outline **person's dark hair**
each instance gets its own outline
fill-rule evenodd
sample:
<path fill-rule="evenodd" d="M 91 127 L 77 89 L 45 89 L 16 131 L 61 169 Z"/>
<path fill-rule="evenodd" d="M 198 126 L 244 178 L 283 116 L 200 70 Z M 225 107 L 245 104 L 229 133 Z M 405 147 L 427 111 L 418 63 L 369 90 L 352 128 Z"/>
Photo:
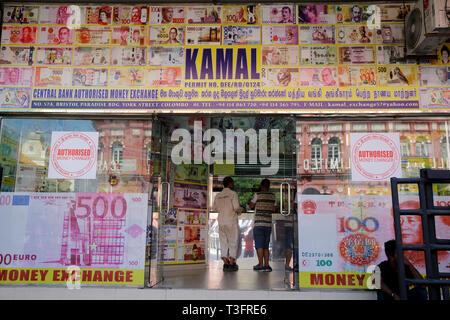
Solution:
<path fill-rule="evenodd" d="M 261 186 L 266 188 L 270 188 L 270 180 L 268 179 L 263 179 L 261 183 Z"/>
<path fill-rule="evenodd" d="M 395 255 L 396 249 L 396 244 L 395 240 L 390 240 L 384 243 L 385 253 L 387 257 L 393 257 Z"/>
<path fill-rule="evenodd" d="M 444 45 L 441 49 L 441 55 L 445 50 L 450 56 L 450 49 L 446 46 Z"/>
<path fill-rule="evenodd" d="M 223 181 L 223 185 L 225 188 L 229 186 L 233 181 L 234 180 L 230 177 L 228 176 L 226 177 L 225 177 Z"/>

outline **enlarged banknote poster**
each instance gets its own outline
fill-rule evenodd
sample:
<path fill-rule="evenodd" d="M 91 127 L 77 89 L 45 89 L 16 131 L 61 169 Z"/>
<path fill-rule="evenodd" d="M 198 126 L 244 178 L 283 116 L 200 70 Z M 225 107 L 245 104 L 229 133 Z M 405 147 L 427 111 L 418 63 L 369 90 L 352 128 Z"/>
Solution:
<path fill-rule="evenodd" d="M 195 6 L 187 7 L 186 18 L 188 24 L 221 24 L 223 20 L 222 19 L 222 6 L 201 6 L 197 7 Z"/>
<path fill-rule="evenodd" d="M 384 67 L 377 67 L 378 77 L 378 86 L 406 86 L 410 85 L 415 86 L 417 85 L 417 68 L 414 66 L 388 66 Z"/>
<path fill-rule="evenodd" d="M 380 29 L 376 30 L 376 43 L 381 44 L 403 44 L 405 40 L 405 36 L 404 25 L 402 24 L 391 24 L 389 25 L 382 25 Z"/>
<path fill-rule="evenodd" d="M 228 23 L 233 25 L 238 24 L 258 24 L 260 20 L 259 15 L 259 10 L 258 6 L 254 5 L 227 5 L 223 7 L 223 24 L 227 25 Z"/>
<path fill-rule="evenodd" d="M 103 47 L 74 47 L 74 66 L 105 66 L 109 65 L 110 57 L 110 52 L 109 48 Z"/>
<path fill-rule="evenodd" d="M 6 46 L 2 46 L 0 50 L 0 65 L 19 65 L 23 66 L 28 65 L 33 65 L 34 47 L 20 47 Z"/>
<path fill-rule="evenodd" d="M 286 24 L 295 23 L 295 9 L 294 5 L 290 4 L 285 4 L 283 5 L 261 5 L 261 24 Z"/>
<path fill-rule="evenodd" d="M 0 85 L 9 86 L 33 86 L 33 75 L 34 69 L 30 67 L 0 67 Z"/>
<path fill-rule="evenodd" d="M 263 87 L 299 87 L 299 68 L 261 68 L 261 79 Z"/>
<path fill-rule="evenodd" d="M 223 45 L 260 45 L 260 26 L 224 26 L 223 29 L 224 38 L 223 39 Z"/>
<path fill-rule="evenodd" d="M 116 66 L 146 66 L 146 54 L 147 48 L 143 47 L 111 47 L 111 65 Z"/>
<path fill-rule="evenodd" d="M 401 64 L 407 64 L 408 62 L 405 55 L 406 55 L 406 51 L 404 47 L 405 46 L 393 45 L 389 45 L 387 46 L 377 46 L 377 63 L 378 65 Z"/>
<path fill-rule="evenodd" d="M 199 225 L 206 226 L 208 221 L 207 212 L 206 210 L 194 209 L 187 209 L 182 208 L 178 209 L 178 224 L 187 226 L 192 225 Z"/>
<path fill-rule="evenodd" d="M 63 25 L 81 25 L 81 7 L 77 5 L 64 5 L 60 6 L 40 6 L 40 24 Z"/>
<path fill-rule="evenodd" d="M 1 194 L 7 200 L 0 208 L 1 213 L 0 252 L 9 252 L 25 257 L 1 266 L 7 275 L 17 273 L 23 268 L 29 271 L 25 277 L 6 276 L 1 282 L 7 283 L 66 284 L 66 267 L 71 266 L 81 267 L 81 284 L 112 285 L 144 285 L 146 227 L 147 223 L 147 194 L 143 193 L 114 194 L 102 193 L 34 193 L 18 192 Z"/>
<path fill-rule="evenodd" d="M 375 86 L 377 83 L 377 76 L 376 67 L 369 66 L 365 67 L 356 66 L 354 67 L 338 67 L 338 85 L 341 87 L 356 86 L 354 87 L 365 86 Z"/>
<path fill-rule="evenodd" d="M 185 35 L 185 28 L 183 27 L 171 26 L 173 27 L 165 26 L 149 26 L 149 45 L 184 45 Z"/>
<path fill-rule="evenodd" d="M 1 44 L 35 44 L 36 40 L 37 32 L 37 26 L 12 26 L 3 26 L 1 36 Z"/>
<path fill-rule="evenodd" d="M 292 46 L 266 46 L 262 48 L 262 65 L 269 66 L 297 66 L 299 63 L 299 52 L 298 47 Z"/>
<path fill-rule="evenodd" d="M 418 66 L 419 80 L 419 86 L 450 86 L 450 67 L 444 66 Z"/>
<path fill-rule="evenodd" d="M 219 26 L 186 26 L 186 45 L 220 45 L 222 36 L 221 27 Z"/>
<path fill-rule="evenodd" d="M 174 180 L 184 181 L 188 181 L 198 183 L 207 184 L 207 166 L 202 164 L 191 164 L 189 165 L 185 164 L 175 165 L 174 176 Z"/>
<path fill-rule="evenodd" d="M 337 55 L 335 46 L 300 46 L 300 65 L 336 65 L 337 61 Z"/>
<path fill-rule="evenodd" d="M 177 260 L 180 262 L 200 262 L 204 261 L 206 257 L 205 254 L 206 250 L 206 246 L 205 242 L 200 242 L 196 243 L 193 243 L 181 245 L 179 244 L 177 248 Z"/>
<path fill-rule="evenodd" d="M 159 24 L 185 24 L 186 11 L 184 7 L 168 6 L 162 7 L 158 7 L 152 6 L 150 9 L 150 25 Z"/>
<path fill-rule="evenodd" d="M 147 44 L 147 34 L 146 27 L 142 26 L 123 26 L 119 27 L 112 27 L 111 43 L 112 45 L 129 46 L 141 46 Z"/>
<path fill-rule="evenodd" d="M 265 45 L 296 45 L 299 43 L 298 26 L 288 25 L 286 26 L 262 26 L 262 44 Z"/>
<path fill-rule="evenodd" d="M 0 104 L 7 108 L 29 108 L 31 99 L 31 88 L 7 87 L 2 87 L 0 90 Z"/>
<path fill-rule="evenodd" d="M 438 87 L 432 87 L 428 88 L 419 88 L 420 102 L 421 108 L 441 108 L 448 109 L 450 102 L 450 88 Z"/>
<path fill-rule="evenodd" d="M 75 38 L 74 45 L 109 45 L 111 41 L 111 29 L 108 27 L 83 27 L 75 29 Z"/>
<path fill-rule="evenodd" d="M 147 25 L 149 18 L 149 8 L 146 6 L 141 6 L 135 5 L 137 6 L 114 6 L 113 11 L 112 17 L 112 21 L 114 25 L 131 25 L 129 24 L 138 25 Z"/>
<path fill-rule="evenodd" d="M 50 27 L 39 27 L 39 33 L 38 44 L 43 45 L 72 45 L 74 40 L 74 36 L 73 29 L 69 29 L 68 27 L 64 26 L 60 27 L 52 26 Z"/>
<path fill-rule="evenodd" d="M 203 185 L 187 183 L 182 183 L 174 182 L 174 207 L 181 208 L 206 209 L 207 202 L 207 186 Z"/>
<path fill-rule="evenodd" d="M 335 24 L 336 20 L 335 9 L 334 5 L 304 4 L 298 6 L 298 24 Z"/>
<path fill-rule="evenodd" d="M 67 87 L 72 85 L 71 80 L 71 68 L 65 67 L 36 67 L 35 86 L 38 87 Z"/>
<path fill-rule="evenodd" d="M 359 25 L 339 25 L 336 30 L 337 36 L 337 44 L 370 44 L 374 43 L 374 34 L 367 26 Z"/>
<path fill-rule="evenodd" d="M 107 86 L 108 82 L 108 68 L 73 68 L 72 81 L 72 86 L 91 87 L 103 87 Z"/>
<path fill-rule="evenodd" d="M 182 80 L 182 67 L 151 67 L 148 72 L 148 86 L 165 87 L 177 87 L 181 86 Z"/>
<path fill-rule="evenodd" d="M 25 6 L 21 5 L 19 6 L 6 6 L 3 11 L 3 23 L 20 24 L 37 24 L 39 17 L 39 6 Z"/>
<path fill-rule="evenodd" d="M 148 55 L 148 65 L 153 66 L 182 66 L 184 63 L 184 47 L 166 47 L 160 46 L 162 47 L 150 47 Z"/>
<path fill-rule="evenodd" d="M 314 26 L 310 25 L 301 25 L 299 28 L 299 44 L 303 45 L 320 44 L 336 44 L 335 33 L 335 26 L 333 25 Z"/>
<path fill-rule="evenodd" d="M 402 3 L 404 4 L 377 4 L 377 5 L 380 9 L 380 14 L 381 22 L 403 22 L 407 15 L 411 10 L 412 4 L 406 4 Z"/>
<path fill-rule="evenodd" d="M 112 11 L 112 7 L 108 6 L 85 6 L 87 7 L 82 7 L 81 13 L 83 20 L 83 24 L 87 25 L 91 24 L 98 25 L 110 25 L 111 23 Z"/>
<path fill-rule="evenodd" d="M 36 65 L 51 65 L 68 66 L 72 64 L 72 47 L 38 47 L 36 54 Z"/>
<path fill-rule="evenodd" d="M 351 47 L 343 46 L 338 47 L 339 64 L 352 64 L 356 65 L 361 64 L 375 64 L 375 56 L 374 47 L 370 46 L 353 46 Z"/>
<path fill-rule="evenodd" d="M 368 21 L 375 12 L 374 7 L 366 4 L 356 4 L 352 5 L 336 5 L 336 23 L 364 23 Z"/>
<path fill-rule="evenodd" d="M 145 85 L 145 69 L 141 68 L 131 68 L 119 67 L 117 68 L 110 68 L 109 73 L 110 73 L 109 80 L 109 87 L 126 87 L 141 86 Z"/>
<path fill-rule="evenodd" d="M 300 86 L 309 87 L 337 86 L 337 72 L 336 67 L 316 67 L 314 68 L 300 68 Z"/>

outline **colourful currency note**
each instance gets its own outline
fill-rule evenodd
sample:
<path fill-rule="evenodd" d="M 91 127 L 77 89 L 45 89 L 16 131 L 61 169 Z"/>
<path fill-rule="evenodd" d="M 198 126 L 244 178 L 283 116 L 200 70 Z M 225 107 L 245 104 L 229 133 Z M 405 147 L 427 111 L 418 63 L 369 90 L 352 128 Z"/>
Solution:
<path fill-rule="evenodd" d="M 224 36 L 223 45 L 260 45 L 260 26 L 224 26 L 223 29 Z"/>
<path fill-rule="evenodd" d="M 306 5 L 298 5 L 298 24 L 335 24 L 336 22 L 335 8 L 334 5 L 327 5 L 311 4 Z"/>
<path fill-rule="evenodd" d="M 201 7 L 187 7 L 186 18 L 188 24 L 215 24 L 213 23 L 222 24 L 222 6 L 203 6 Z"/>
<path fill-rule="evenodd" d="M 0 106 L 7 108 L 29 108 L 31 99 L 31 88 L 4 87 L 0 88 Z"/>
<path fill-rule="evenodd" d="M 36 54 L 36 64 L 39 65 L 70 65 L 72 64 L 72 47 L 38 47 Z"/>
<path fill-rule="evenodd" d="M 75 25 L 81 25 L 81 7 L 77 5 L 64 5 L 62 6 L 40 6 L 40 24 Z"/>
<path fill-rule="evenodd" d="M 156 26 L 149 26 L 149 45 L 184 45 L 185 35 L 185 28 L 183 27 Z"/>
<path fill-rule="evenodd" d="M 333 25 L 314 26 L 306 25 L 301 25 L 299 32 L 299 44 L 305 45 L 318 44 L 335 44 L 336 40 L 335 39 L 335 26 Z"/>
<path fill-rule="evenodd" d="M 111 42 L 111 29 L 108 27 L 82 27 L 75 30 L 75 45 L 109 45 Z"/>
<path fill-rule="evenodd" d="M 230 5 L 223 7 L 223 24 L 234 24 L 232 25 L 241 24 L 259 24 L 259 17 L 258 6 L 254 5 Z"/>
<path fill-rule="evenodd" d="M 116 66 L 146 66 L 146 47 L 112 47 L 111 50 L 111 65 Z"/>
<path fill-rule="evenodd" d="M 112 22 L 116 25 L 146 25 L 149 19 L 149 7 L 145 6 L 115 6 L 113 9 Z"/>
<path fill-rule="evenodd" d="M 377 84 L 377 73 L 375 67 L 338 67 L 338 84 L 340 87 L 355 86 L 373 86 Z"/>
<path fill-rule="evenodd" d="M 337 84 L 337 68 L 329 67 L 317 67 L 313 68 L 300 68 L 300 86 L 309 87 L 334 86 L 338 85 Z"/>
<path fill-rule="evenodd" d="M 65 67 L 36 67 L 35 87 L 68 87 L 72 85 L 71 78 L 71 68 Z"/>
<path fill-rule="evenodd" d="M 22 47 L 2 46 L 0 50 L 0 65 L 33 65 L 33 61 L 34 47 Z"/>
<path fill-rule="evenodd" d="M 295 9 L 294 5 L 288 4 L 284 5 L 261 5 L 261 24 L 290 24 L 295 23 Z"/>
<path fill-rule="evenodd" d="M 33 75 L 34 69 L 29 67 L 0 67 L 0 85 L 9 86 L 32 86 L 33 82 Z"/>
<path fill-rule="evenodd" d="M 391 24 L 389 25 L 383 25 L 382 24 L 381 29 L 376 30 L 376 43 L 381 44 L 403 44 L 405 40 L 405 36 L 404 25 L 402 24 Z"/>
<path fill-rule="evenodd" d="M 335 65 L 337 61 L 337 55 L 335 46 L 300 46 L 300 65 Z"/>
<path fill-rule="evenodd" d="M 352 5 L 336 5 L 336 17 L 337 23 L 356 23 L 358 24 L 362 23 L 366 23 L 371 17 L 374 13 L 373 7 L 369 5 L 361 4 L 356 4 Z"/>
<path fill-rule="evenodd" d="M 271 66 L 295 66 L 299 64 L 299 51 L 297 47 L 291 46 L 270 46 L 268 47 L 262 47 L 262 65 Z"/>
<path fill-rule="evenodd" d="M 367 26 L 359 25 L 339 25 L 336 30 L 337 38 L 337 44 L 369 44 L 374 43 L 374 34 Z"/>
<path fill-rule="evenodd" d="M 60 27 L 56 27 L 52 26 L 50 27 L 44 26 L 46 27 L 40 27 L 39 30 L 38 44 L 43 45 L 72 45 L 73 43 L 74 35 L 73 30 L 68 27 L 64 26 Z"/>
<path fill-rule="evenodd" d="M 344 46 L 346 47 L 338 47 L 339 59 L 339 64 L 375 64 L 375 54 L 373 46 L 360 46 L 350 47 Z"/>
<path fill-rule="evenodd" d="M 109 73 L 110 71 L 110 76 L 109 87 L 122 87 L 141 86 L 145 85 L 144 76 L 145 78 L 145 69 L 141 68 L 110 68 Z"/>
<path fill-rule="evenodd" d="M 403 22 L 407 15 L 411 10 L 412 5 L 410 4 L 379 4 L 377 5 L 379 8 L 380 12 L 381 22 Z"/>
<path fill-rule="evenodd" d="M 261 76 L 262 86 L 267 87 L 299 87 L 299 68 L 261 68 Z"/>
<path fill-rule="evenodd" d="M 74 47 L 74 65 L 79 66 L 104 66 L 109 65 L 110 59 L 110 52 L 109 48 L 101 47 Z M 116 48 L 111 48 L 114 49 Z"/>
<path fill-rule="evenodd" d="M 420 100 L 420 104 L 421 108 L 443 108 L 447 109 L 450 104 L 450 88 L 445 88 L 439 87 L 441 88 L 420 88 L 419 90 Z"/>
<path fill-rule="evenodd" d="M 82 7 L 82 16 L 84 19 L 84 24 L 106 25 L 110 25 L 111 24 L 112 12 L 112 7 L 108 6 L 88 6 L 86 7 Z"/>
<path fill-rule="evenodd" d="M 289 25 L 287 26 L 262 26 L 262 44 L 267 45 L 273 44 L 290 45 L 298 45 L 299 38 L 298 31 L 298 26 Z"/>
<path fill-rule="evenodd" d="M 111 43 L 114 45 L 129 46 L 127 45 L 134 46 L 139 46 L 147 44 L 147 34 L 146 27 L 142 26 L 124 26 L 120 27 L 112 27 L 112 39 Z"/>
<path fill-rule="evenodd" d="M 217 26 L 187 26 L 186 33 L 186 45 L 221 45 L 221 27 Z"/>
<path fill-rule="evenodd" d="M 148 76 L 148 86 L 165 87 L 177 87 L 181 86 L 182 80 L 182 67 L 153 67 L 149 69 Z"/>
<path fill-rule="evenodd" d="M 3 23 L 20 24 L 37 24 L 39 16 L 39 7 L 35 6 L 25 6 L 19 5 L 21 6 L 5 6 L 3 13 Z"/>
<path fill-rule="evenodd" d="M 450 67 L 446 66 L 418 66 L 419 80 L 419 86 L 450 86 Z"/>
<path fill-rule="evenodd" d="M 417 86 L 417 66 L 385 66 L 376 68 L 378 73 L 379 86 Z"/>
<path fill-rule="evenodd" d="M 150 25 L 159 24 L 185 24 L 186 11 L 184 7 L 169 6 L 159 7 L 152 6 L 150 9 Z"/>
<path fill-rule="evenodd" d="M 179 208 L 206 209 L 207 201 L 207 186 L 193 184 L 174 182 L 174 202 L 173 206 Z"/>
<path fill-rule="evenodd" d="M 151 66 L 180 66 L 184 65 L 184 47 L 150 47 L 149 50 L 148 64 Z"/>
<path fill-rule="evenodd" d="M 4 44 L 35 44 L 36 40 L 37 31 L 37 27 L 33 26 L 2 26 L 1 43 Z"/>
<path fill-rule="evenodd" d="M 73 68 L 72 83 L 73 86 L 92 87 L 103 87 L 107 86 L 108 82 L 108 68 Z"/>
<path fill-rule="evenodd" d="M 392 46 L 377 46 L 377 63 L 378 65 L 401 64 L 406 64 L 413 63 L 412 61 L 408 63 L 408 62 L 405 55 L 406 51 L 404 47 L 402 46 L 390 45 Z"/>

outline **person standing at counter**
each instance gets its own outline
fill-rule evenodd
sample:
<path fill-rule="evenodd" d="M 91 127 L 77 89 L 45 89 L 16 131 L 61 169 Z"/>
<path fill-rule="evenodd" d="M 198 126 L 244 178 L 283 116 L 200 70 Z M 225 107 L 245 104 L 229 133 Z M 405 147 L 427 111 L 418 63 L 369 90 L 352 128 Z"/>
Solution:
<path fill-rule="evenodd" d="M 272 269 L 269 265 L 269 246 L 272 228 L 272 215 L 275 211 L 276 207 L 276 198 L 274 193 L 270 192 L 270 180 L 266 179 L 263 179 L 260 186 L 261 191 L 256 193 L 250 202 L 249 207 L 255 210 L 254 225 L 253 233 L 258 260 L 258 264 L 253 267 L 254 271 L 272 272 Z"/>
<path fill-rule="evenodd" d="M 216 195 L 213 206 L 213 211 L 218 212 L 219 238 L 223 263 L 224 261 L 223 271 L 237 271 L 238 269 L 236 262 L 238 256 L 239 247 L 240 231 L 238 221 L 238 214 L 242 213 L 245 210 L 239 204 L 238 194 L 234 190 L 234 180 L 230 177 L 226 177 L 223 181 L 224 188 L 220 193 Z"/>

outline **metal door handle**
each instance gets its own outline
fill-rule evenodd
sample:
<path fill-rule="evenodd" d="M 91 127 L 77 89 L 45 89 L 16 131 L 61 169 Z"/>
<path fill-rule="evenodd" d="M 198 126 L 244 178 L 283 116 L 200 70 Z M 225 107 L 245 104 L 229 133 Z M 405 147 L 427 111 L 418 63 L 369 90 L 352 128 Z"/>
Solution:
<path fill-rule="evenodd" d="M 284 216 L 286 216 L 290 215 L 291 209 L 291 200 L 290 189 L 290 185 L 288 182 L 284 182 L 280 184 L 280 214 Z M 288 187 L 288 209 L 286 214 L 284 213 L 283 208 L 283 185 L 287 185 Z"/>
<path fill-rule="evenodd" d="M 168 211 L 170 204 L 170 183 L 168 182 L 162 182 L 161 185 L 161 191 L 160 195 L 161 197 L 160 201 L 161 205 L 161 213 L 165 213 Z M 164 185 L 167 185 L 167 194 L 166 201 L 167 199 L 166 209 L 163 208 L 163 188 Z"/>

